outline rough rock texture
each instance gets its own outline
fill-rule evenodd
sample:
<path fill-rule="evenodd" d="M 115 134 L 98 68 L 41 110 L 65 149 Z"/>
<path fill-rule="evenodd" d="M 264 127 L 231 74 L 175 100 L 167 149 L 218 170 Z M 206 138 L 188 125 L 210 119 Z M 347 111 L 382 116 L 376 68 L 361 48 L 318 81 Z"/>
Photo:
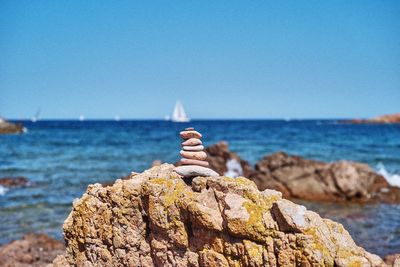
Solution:
<path fill-rule="evenodd" d="M 21 124 L 15 124 L 7 121 L 1 118 L 0 119 L 0 134 L 5 134 L 22 133 L 23 131 L 23 125 Z"/>
<path fill-rule="evenodd" d="M 350 121 L 351 123 L 360 124 L 364 123 L 365 124 L 374 124 L 393 123 L 400 123 L 400 113 L 395 113 L 397 114 L 393 114 L 385 115 L 370 119 L 354 119 Z"/>
<path fill-rule="evenodd" d="M 207 161 L 210 163 L 210 168 L 214 170 L 221 175 L 224 175 L 228 170 L 227 163 L 231 160 L 235 161 L 241 166 L 242 172 L 242 176 L 250 177 L 253 173 L 253 169 L 249 163 L 243 160 L 235 153 L 230 151 L 227 142 L 222 141 L 218 143 L 210 146 L 205 149 L 208 155 Z"/>
<path fill-rule="evenodd" d="M 385 256 L 384 259 L 385 263 L 389 265 L 390 266 L 396 267 L 400 267 L 400 253 L 396 254 L 394 254 Z"/>
<path fill-rule="evenodd" d="M 297 156 L 292 156 L 283 152 L 279 152 L 265 157 L 256 164 L 256 175 L 251 177 L 260 190 L 271 188 L 281 191 L 285 197 L 297 198 L 309 200 L 326 201 L 380 201 L 394 203 L 400 203 L 400 188 L 390 186 L 384 177 L 373 171 L 368 165 L 360 163 L 347 161 L 341 161 L 330 163 L 318 162 L 320 161 L 307 160 Z"/>
<path fill-rule="evenodd" d="M 6 177 L 0 178 L 0 185 L 7 187 L 10 187 L 23 186 L 27 185 L 29 182 L 27 178 L 20 176 L 16 176 L 18 177 Z"/>
<path fill-rule="evenodd" d="M 17 240 L 10 243 L 4 245 L 0 247 L 0 266 L 7 267 L 21 267 L 36 266 L 36 267 L 49 265 L 54 259 L 57 255 L 64 252 L 65 247 L 63 243 L 52 238 L 44 234 L 26 234 L 21 240 Z"/>
<path fill-rule="evenodd" d="M 208 177 L 195 177 L 188 186 L 173 170 L 174 165 L 164 164 L 139 174 L 133 174 L 129 180 L 117 180 L 113 186 L 104 187 L 99 184 L 91 185 L 81 199 L 74 202 L 73 209 L 64 224 L 64 233 L 67 246 L 65 254 L 56 258 L 54 262 L 54 266 L 255 266 L 384 266 L 382 259 L 357 246 L 343 226 L 328 219 L 323 219 L 317 214 L 280 197 L 282 193 L 272 190 L 259 191 L 254 183 L 246 178 Z"/>

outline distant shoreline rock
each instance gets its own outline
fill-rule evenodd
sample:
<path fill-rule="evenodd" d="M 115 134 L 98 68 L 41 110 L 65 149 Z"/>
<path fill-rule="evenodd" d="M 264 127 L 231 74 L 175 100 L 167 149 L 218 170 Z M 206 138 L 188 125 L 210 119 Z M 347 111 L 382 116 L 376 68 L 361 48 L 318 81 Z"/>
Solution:
<path fill-rule="evenodd" d="M 24 128 L 22 124 L 18 123 L 17 124 L 9 122 L 1 118 L 0 119 L 0 134 L 9 134 L 22 133 L 24 130 Z"/>
<path fill-rule="evenodd" d="M 347 121 L 344 121 L 348 123 L 359 124 L 391 124 L 400 123 L 400 113 L 395 113 L 397 114 L 391 114 L 385 115 L 370 119 L 355 119 Z"/>

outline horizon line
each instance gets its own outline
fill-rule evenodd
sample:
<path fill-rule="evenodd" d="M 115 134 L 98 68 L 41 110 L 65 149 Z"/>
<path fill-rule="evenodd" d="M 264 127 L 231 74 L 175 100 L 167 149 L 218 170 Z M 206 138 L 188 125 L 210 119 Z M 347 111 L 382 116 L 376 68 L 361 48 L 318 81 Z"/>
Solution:
<path fill-rule="evenodd" d="M 299 120 L 341 120 L 362 119 L 366 118 L 359 118 L 349 117 L 343 118 L 337 117 L 339 118 L 329 117 L 293 117 L 295 118 L 287 117 L 269 117 L 265 118 L 192 118 L 188 123 L 195 121 L 210 121 L 233 120 L 231 121 L 240 120 L 282 120 L 286 121 Z M 172 122 L 171 120 L 167 120 L 162 118 L 120 118 L 117 120 L 114 118 L 106 117 L 108 118 L 104 118 L 98 117 L 100 118 L 85 118 L 82 120 L 79 118 L 49 118 L 37 119 L 37 121 L 166 121 Z M 8 121 L 32 121 L 32 118 L 7 118 Z"/>

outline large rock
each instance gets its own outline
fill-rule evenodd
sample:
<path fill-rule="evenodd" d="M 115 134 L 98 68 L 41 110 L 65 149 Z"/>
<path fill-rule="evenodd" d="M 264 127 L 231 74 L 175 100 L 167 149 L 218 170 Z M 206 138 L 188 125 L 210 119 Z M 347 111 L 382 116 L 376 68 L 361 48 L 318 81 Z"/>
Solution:
<path fill-rule="evenodd" d="M 11 267 L 46 266 L 52 263 L 52 262 L 57 255 L 64 252 L 65 248 L 63 243 L 52 238 L 44 234 L 27 234 L 20 240 L 13 241 L 0 247 L 0 266 L 7 267 Z"/>
<path fill-rule="evenodd" d="M 384 177 L 373 171 L 368 165 L 360 163 L 348 161 L 340 161 L 331 163 L 327 163 L 304 159 L 297 156 L 292 156 L 283 152 L 279 152 L 265 157 L 255 165 L 256 173 L 252 178 L 260 190 L 268 188 L 279 190 L 287 197 L 321 201 L 380 201 L 394 203 L 400 203 L 400 188 L 390 186 Z"/>
<path fill-rule="evenodd" d="M 0 134 L 5 134 L 22 133 L 24 130 L 24 128 L 22 124 L 15 124 L 7 121 L 1 118 L 0 119 Z"/>
<path fill-rule="evenodd" d="M 189 186 L 173 171 L 174 165 L 162 164 L 140 174 L 133 174 L 129 180 L 117 180 L 113 186 L 104 187 L 99 184 L 90 185 L 86 193 L 78 200 L 74 202 L 72 211 L 64 223 L 64 235 L 67 246 L 65 254 L 56 258 L 54 266 L 384 266 L 382 259 L 357 246 L 342 225 L 321 217 L 317 214 L 282 198 L 280 192 L 272 190 L 259 191 L 254 183 L 246 178 L 210 177 L 195 177 Z"/>

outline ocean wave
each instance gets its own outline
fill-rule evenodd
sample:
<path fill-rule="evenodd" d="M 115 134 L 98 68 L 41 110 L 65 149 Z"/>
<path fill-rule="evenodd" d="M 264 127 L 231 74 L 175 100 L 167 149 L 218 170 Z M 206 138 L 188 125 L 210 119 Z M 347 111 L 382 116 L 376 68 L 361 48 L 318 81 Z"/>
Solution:
<path fill-rule="evenodd" d="M 398 174 L 393 174 L 388 172 L 385 167 L 383 163 L 379 162 L 377 166 L 377 172 L 381 175 L 388 181 L 390 185 L 398 187 L 400 187 L 400 175 Z"/>
<path fill-rule="evenodd" d="M 243 170 L 239 162 L 235 159 L 229 159 L 226 164 L 227 170 L 224 174 L 226 176 L 234 178 L 238 177 L 243 175 Z"/>
<path fill-rule="evenodd" d="M 6 192 L 8 189 L 0 185 L 0 196 L 3 196 Z"/>

